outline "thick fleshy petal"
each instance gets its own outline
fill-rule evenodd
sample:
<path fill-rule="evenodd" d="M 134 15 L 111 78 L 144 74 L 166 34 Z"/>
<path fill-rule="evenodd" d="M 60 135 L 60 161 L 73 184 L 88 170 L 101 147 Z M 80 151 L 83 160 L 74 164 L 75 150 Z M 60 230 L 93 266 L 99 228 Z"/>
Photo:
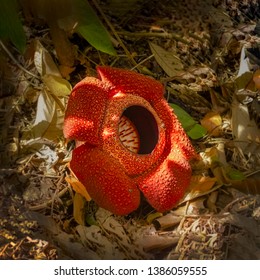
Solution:
<path fill-rule="evenodd" d="M 97 71 L 102 81 L 106 83 L 111 85 L 112 90 L 111 91 L 111 98 L 115 94 L 119 92 L 128 93 L 140 96 L 150 102 L 159 98 L 163 97 L 163 87 L 161 83 L 149 77 L 137 73 L 133 71 L 102 66 L 98 66 Z"/>
<path fill-rule="evenodd" d="M 109 88 L 106 84 L 95 78 L 87 77 L 75 86 L 70 96 L 67 107 L 65 115 L 64 126 L 64 134 L 65 138 L 88 142 L 88 143 L 97 145 L 100 141 L 100 127 L 102 123 L 104 117 L 106 105 L 107 104 Z"/>
<path fill-rule="evenodd" d="M 96 147 L 92 147 L 87 144 L 83 144 L 74 150 L 72 159 L 70 165 L 70 167 L 81 182 L 86 188 L 89 194 L 99 206 L 108 210 L 117 215 L 126 215 L 138 208 L 140 201 L 140 192 L 134 182 L 126 175 L 124 170 L 117 160 L 105 152 Z"/>
<path fill-rule="evenodd" d="M 181 151 L 186 160 L 189 160 L 196 157 L 197 156 L 193 146 L 192 145 L 187 135 L 176 116 L 173 111 L 172 109 L 164 99 L 162 99 L 152 105 L 154 106 L 153 107 L 164 124 L 166 129 L 166 134 L 167 136 L 165 146 L 166 144 L 166 147 L 165 152 L 167 156 L 173 148 L 173 146 L 174 146 Z M 178 157 L 182 157 L 181 153 Z"/>
<path fill-rule="evenodd" d="M 169 210 L 173 208 L 176 204 L 183 196 L 190 182 L 191 174 L 191 168 L 189 164 L 177 150 L 172 152 L 168 158 L 157 168 L 151 172 L 142 180 L 138 182 L 139 188 L 143 193 L 150 205 L 160 212 L 164 212 Z"/>

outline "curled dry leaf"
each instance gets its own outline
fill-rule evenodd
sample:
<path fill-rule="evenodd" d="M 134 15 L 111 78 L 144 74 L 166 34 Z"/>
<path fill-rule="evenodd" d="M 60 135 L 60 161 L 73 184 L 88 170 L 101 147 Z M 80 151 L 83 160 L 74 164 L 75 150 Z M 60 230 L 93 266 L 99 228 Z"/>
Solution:
<path fill-rule="evenodd" d="M 37 108 L 36 117 L 33 125 L 30 132 L 31 134 L 31 138 L 45 138 L 51 140 L 57 141 L 58 137 L 62 136 L 63 121 L 64 117 L 64 113 L 62 110 L 54 100 L 50 94 L 44 89 L 39 96 L 37 104 Z M 65 106 L 64 100 L 60 100 L 63 101 L 63 106 Z"/>
<path fill-rule="evenodd" d="M 91 198 L 88 193 L 85 187 L 84 186 L 79 180 L 72 176 L 67 176 L 65 179 L 72 187 L 75 192 L 80 194 L 88 201 L 92 200 L 91 199 Z"/>
<path fill-rule="evenodd" d="M 254 153 L 259 146 L 260 140 L 260 135 L 259 130 L 256 124 L 253 120 L 250 120 L 250 118 L 247 106 L 240 103 L 239 103 L 237 99 L 234 99 L 232 105 L 232 120 L 231 118 L 232 126 L 232 130 L 234 138 L 236 141 L 234 142 L 235 146 L 243 150 L 244 153 Z M 253 144 L 250 148 L 248 146 L 250 143 Z"/>
<path fill-rule="evenodd" d="M 188 189 L 185 196 L 184 197 L 180 202 L 179 204 L 183 203 L 184 202 L 189 201 L 195 198 L 200 197 L 204 195 L 212 192 L 221 186 L 222 185 L 215 185 L 217 181 L 217 179 L 215 178 L 207 177 L 200 175 L 194 175 L 191 177 L 191 181 Z"/>
<path fill-rule="evenodd" d="M 201 125 L 205 128 L 206 128 L 209 134 L 210 135 L 215 137 L 219 137 L 221 135 L 222 131 L 221 124 L 222 126 L 222 119 L 220 115 L 218 113 L 214 112 L 210 112 L 205 115 L 205 116 L 201 121 Z"/>
<path fill-rule="evenodd" d="M 44 83 L 44 87 L 40 94 L 38 99 L 37 106 L 36 117 L 31 129 L 30 133 L 31 138 L 43 138 L 56 141 L 64 133 L 62 133 L 64 118 L 64 114 L 66 99 L 71 91 L 71 86 L 69 82 L 62 78 L 60 73 L 56 65 L 47 50 L 43 47 L 39 41 L 35 41 L 34 63 Z"/>
<path fill-rule="evenodd" d="M 37 41 L 36 39 L 35 44 L 34 63 L 36 68 L 38 72 L 42 77 L 47 74 L 51 74 L 57 76 L 61 76 L 61 75 L 58 68 L 53 60 L 51 56 L 48 52 L 42 45 L 38 39 Z"/>

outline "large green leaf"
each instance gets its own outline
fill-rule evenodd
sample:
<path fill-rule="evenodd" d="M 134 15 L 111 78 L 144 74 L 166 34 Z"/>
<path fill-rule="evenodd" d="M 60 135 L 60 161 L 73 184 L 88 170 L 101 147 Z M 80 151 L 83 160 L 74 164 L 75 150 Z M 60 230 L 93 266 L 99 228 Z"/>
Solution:
<path fill-rule="evenodd" d="M 88 41 L 92 46 L 101 51 L 112 55 L 116 55 L 116 52 L 112 44 L 109 34 L 90 5 L 87 0 L 78 0 L 74 2 L 75 13 L 75 17 L 78 19 L 78 23 L 76 27 L 76 31 Z"/>
<path fill-rule="evenodd" d="M 207 130 L 196 122 L 187 112 L 177 105 L 172 103 L 170 103 L 170 105 L 174 110 L 174 112 L 182 125 L 184 129 L 190 138 L 195 140 L 201 138 L 206 135 L 207 131 Z"/>
<path fill-rule="evenodd" d="M 10 40 L 21 53 L 23 53 L 25 49 L 26 43 L 26 39 L 22 24 L 19 17 L 18 12 L 17 1 L 15 0 L 1 0 L 0 13 L 0 39 L 6 39 Z"/>

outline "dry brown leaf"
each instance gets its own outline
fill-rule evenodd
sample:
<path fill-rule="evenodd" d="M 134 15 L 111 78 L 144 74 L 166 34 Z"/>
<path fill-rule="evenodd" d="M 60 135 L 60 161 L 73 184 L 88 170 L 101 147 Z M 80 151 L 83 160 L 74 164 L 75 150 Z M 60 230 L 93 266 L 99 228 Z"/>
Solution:
<path fill-rule="evenodd" d="M 215 166 L 215 167 L 211 169 L 218 183 L 218 184 L 222 185 L 225 184 L 229 184 L 226 179 L 224 174 L 223 173 L 223 167 L 217 166 Z"/>
<path fill-rule="evenodd" d="M 48 91 L 44 90 L 39 96 L 37 104 L 37 108 L 36 117 L 33 125 L 30 132 L 32 138 L 36 139 L 41 138 L 45 138 L 51 140 L 57 141 L 59 137 L 61 137 L 63 133 L 62 130 L 63 128 L 64 112 L 57 103 L 53 101 L 55 100 L 52 96 Z M 60 100 L 64 102 L 64 100 Z"/>
<path fill-rule="evenodd" d="M 252 120 L 250 120 L 250 118 L 247 106 L 240 103 L 238 101 L 235 97 L 233 100 L 232 106 L 232 117 L 231 121 L 232 125 L 232 131 L 234 139 L 235 139 L 234 144 L 243 151 L 249 153 L 253 153 L 259 148 L 260 142 L 260 131 L 257 126 L 255 122 Z M 254 143 L 256 145 L 251 146 L 249 150 L 248 146 L 249 143 L 253 144 Z"/>
<path fill-rule="evenodd" d="M 112 240 L 109 239 L 109 236 L 104 235 L 101 227 L 94 225 L 88 227 L 80 225 L 79 224 L 76 228 L 76 229 L 80 237 L 81 242 L 88 248 L 93 248 L 95 251 L 99 256 L 100 257 L 98 258 L 111 260 L 112 259 L 125 259 L 125 256 L 123 252 L 121 252 L 119 247 L 117 243 Z"/>
<path fill-rule="evenodd" d="M 27 218 L 32 220 L 36 220 L 39 225 L 47 232 L 46 236 L 47 240 L 51 240 L 52 244 L 54 242 L 59 245 L 59 248 L 63 250 L 69 256 L 74 259 L 93 260 L 97 260 L 101 258 L 95 251 L 90 249 L 89 247 L 85 247 L 82 243 L 78 242 L 72 234 L 67 234 L 66 232 L 62 231 L 58 224 L 52 218 L 38 212 L 30 212 L 26 214 Z"/>
<path fill-rule="evenodd" d="M 30 137 L 35 139 L 40 138 L 44 138 L 53 141 L 57 141 L 59 137 L 63 135 L 62 131 L 63 131 L 64 114 L 66 101 L 67 96 L 69 95 L 72 88 L 68 81 L 62 78 L 58 68 L 55 64 L 52 58 L 45 48 L 41 44 L 39 41 L 35 41 L 35 46 L 34 63 L 37 70 L 41 76 L 43 80 L 45 87 L 41 92 L 38 98 L 36 117 L 31 129 L 30 133 Z M 24 134 L 25 139 L 28 135 Z"/>
<path fill-rule="evenodd" d="M 171 248 L 177 245 L 178 242 L 180 237 L 177 235 L 162 235 L 154 234 L 152 235 L 144 235 L 139 241 L 142 245 L 145 252 L 156 251 L 154 250 L 159 251 L 167 248 Z"/>
<path fill-rule="evenodd" d="M 50 33 L 54 44 L 58 59 L 60 64 L 71 68 L 72 72 L 74 70 L 73 65 L 74 65 L 75 57 L 75 51 L 73 46 L 71 42 L 69 41 L 67 33 L 62 29 L 58 26 L 57 20 L 56 20 L 52 22 L 49 22 L 50 28 Z"/>
<path fill-rule="evenodd" d="M 178 54 L 173 51 L 167 51 L 161 47 L 151 42 L 149 42 L 149 45 L 154 56 L 159 65 L 160 65 L 167 75 L 171 77 L 177 75 L 178 75 L 183 68 L 183 65 L 181 61 L 178 56 Z"/>
<path fill-rule="evenodd" d="M 154 220 L 153 223 L 158 231 L 158 229 L 164 229 L 168 228 L 173 227 L 179 224 L 183 217 L 183 216 L 173 214 L 175 213 L 170 213 L 168 214 L 167 214 Z"/>
<path fill-rule="evenodd" d="M 48 52 L 42 45 L 39 40 L 36 40 L 35 44 L 34 63 L 37 70 L 41 76 L 43 76 L 47 74 L 51 74 L 57 76 L 61 76 L 61 75 L 58 68 L 53 60 L 51 56 Z"/>
<path fill-rule="evenodd" d="M 216 203 L 218 196 L 218 192 L 216 191 L 214 192 L 212 192 L 207 199 L 206 204 L 207 202 L 207 207 L 209 208 L 211 212 L 217 213 L 217 211 Z"/>
<path fill-rule="evenodd" d="M 71 67 L 71 73 L 74 69 L 72 66 L 74 65 L 75 55 L 74 47 L 69 40 L 66 31 L 68 30 L 72 31 L 73 25 L 75 26 L 75 20 L 72 15 L 73 5 L 73 1 L 64 0 L 60 0 L 52 1 L 51 0 L 39 1 L 26 0 L 23 4 L 24 9 L 25 9 L 35 17 L 33 18 L 40 18 L 45 20 L 48 24 L 50 28 L 50 32 L 60 64 L 66 66 Z"/>
<path fill-rule="evenodd" d="M 260 194 L 260 172 L 255 173 L 247 177 L 243 180 L 236 180 L 238 181 L 233 180 L 232 183 L 232 187 L 233 187 L 238 190 L 239 190 L 244 193 L 249 194 L 254 194 L 252 195 Z"/>

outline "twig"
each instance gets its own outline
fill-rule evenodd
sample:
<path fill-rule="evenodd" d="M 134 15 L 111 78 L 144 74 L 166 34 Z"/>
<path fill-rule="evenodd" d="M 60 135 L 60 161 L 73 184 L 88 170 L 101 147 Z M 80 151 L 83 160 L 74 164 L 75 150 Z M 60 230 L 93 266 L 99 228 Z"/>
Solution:
<path fill-rule="evenodd" d="M 29 206 L 28 209 L 34 211 L 38 211 L 46 208 L 50 205 L 53 206 L 53 198 L 51 198 L 51 199 L 41 204 L 33 206 Z M 61 197 L 69 190 L 69 187 L 66 187 L 60 191 L 57 195 L 56 197 L 60 198 Z"/>
<path fill-rule="evenodd" d="M 132 37 L 160 37 L 164 38 L 173 39 L 177 41 L 179 41 L 187 45 L 190 45 L 190 42 L 184 39 L 180 36 L 172 33 L 162 32 L 164 33 L 148 32 L 133 32 L 121 31 L 116 32 L 120 35 L 122 35 Z"/>
<path fill-rule="evenodd" d="M 139 63 L 137 64 L 132 68 L 130 69 L 133 70 L 137 68 L 145 62 L 149 60 L 154 57 L 154 54 L 151 55 L 143 60 Z"/>
<path fill-rule="evenodd" d="M 0 39 L 0 45 L 4 51 L 5 51 L 12 61 L 16 64 L 18 68 L 31 76 L 35 78 L 39 79 L 39 77 L 31 72 L 29 71 L 20 64 L 12 54 L 6 47 L 2 41 Z"/>
<path fill-rule="evenodd" d="M 126 47 L 118 34 L 111 23 L 110 22 L 96 1 L 97 0 L 92 0 L 93 3 L 96 8 L 103 18 L 104 20 L 111 30 L 126 54 L 134 65 L 136 66 L 137 64 L 133 57 Z"/>

